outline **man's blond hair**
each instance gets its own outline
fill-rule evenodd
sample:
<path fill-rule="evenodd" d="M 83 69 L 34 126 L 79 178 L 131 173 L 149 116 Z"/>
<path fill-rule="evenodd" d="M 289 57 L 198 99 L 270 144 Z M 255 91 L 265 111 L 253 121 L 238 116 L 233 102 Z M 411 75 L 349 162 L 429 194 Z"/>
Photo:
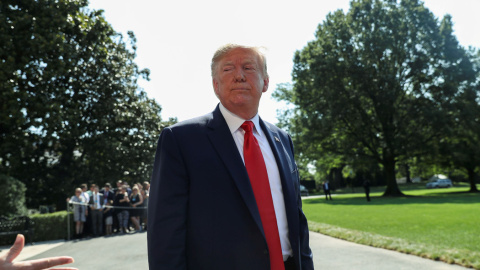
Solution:
<path fill-rule="evenodd" d="M 263 70 L 262 70 L 264 77 L 268 78 L 267 66 L 266 57 L 264 53 L 262 51 L 266 48 L 262 47 L 259 47 L 247 46 L 235 44 L 226 44 L 217 49 L 212 59 L 211 66 L 211 74 L 213 78 L 216 74 L 216 70 L 218 62 L 227 54 L 231 51 L 235 49 L 243 49 L 250 50 L 256 53 L 258 56 L 261 63 L 259 64 L 263 66 Z"/>

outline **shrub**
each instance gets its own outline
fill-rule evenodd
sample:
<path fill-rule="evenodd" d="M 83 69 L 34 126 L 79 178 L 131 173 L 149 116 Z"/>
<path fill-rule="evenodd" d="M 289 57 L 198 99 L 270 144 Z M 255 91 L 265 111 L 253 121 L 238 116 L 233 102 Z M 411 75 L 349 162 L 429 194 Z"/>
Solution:
<path fill-rule="evenodd" d="M 59 212 L 44 214 L 35 214 L 29 217 L 34 221 L 34 242 L 53 240 L 64 239 L 68 239 L 68 217 L 66 211 L 59 211 Z M 74 229 L 73 217 L 73 213 L 70 212 L 70 238 L 72 237 Z"/>
<path fill-rule="evenodd" d="M 2 216 L 19 216 L 26 215 L 27 211 L 25 204 L 25 193 L 26 189 L 25 184 L 18 180 L 12 177 L 0 173 L 0 212 Z"/>

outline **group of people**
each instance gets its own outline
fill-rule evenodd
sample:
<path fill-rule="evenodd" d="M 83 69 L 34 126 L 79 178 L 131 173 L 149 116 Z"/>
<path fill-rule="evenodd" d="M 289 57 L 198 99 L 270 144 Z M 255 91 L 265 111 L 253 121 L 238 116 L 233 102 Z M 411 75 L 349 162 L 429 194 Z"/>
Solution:
<path fill-rule="evenodd" d="M 75 189 L 75 195 L 66 200 L 73 206 L 75 229 L 75 238 L 81 238 L 87 236 L 92 236 L 97 237 L 103 235 L 110 235 L 113 233 L 126 233 L 130 231 L 136 231 L 140 232 L 146 229 L 147 219 L 147 208 L 150 185 L 147 181 L 142 184 L 136 182 L 131 188 L 125 181 L 118 180 L 114 189 L 110 183 L 106 183 L 101 190 L 96 184 L 91 184 L 89 190 L 87 190 L 87 185 L 83 184 L 78 188 Z"/>

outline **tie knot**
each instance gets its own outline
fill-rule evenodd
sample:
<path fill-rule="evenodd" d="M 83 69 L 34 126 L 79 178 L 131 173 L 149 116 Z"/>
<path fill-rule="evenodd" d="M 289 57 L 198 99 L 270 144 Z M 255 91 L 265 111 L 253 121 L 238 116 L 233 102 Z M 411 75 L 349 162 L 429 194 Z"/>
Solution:
<path fill-rule="evenodd" d="M 252 132 L 253 128 L 254 125 L 252 121 L 245 121 L 241 126 L 242 129 L 246 132 Z"/>

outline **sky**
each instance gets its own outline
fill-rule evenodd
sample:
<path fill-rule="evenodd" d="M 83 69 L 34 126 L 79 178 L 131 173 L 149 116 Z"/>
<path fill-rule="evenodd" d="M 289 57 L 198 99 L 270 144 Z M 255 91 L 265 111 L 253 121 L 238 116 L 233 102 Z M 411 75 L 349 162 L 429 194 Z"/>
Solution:
<path fill-rule="evenodd" d="M 236 1 L 214 0 L 180 0 L 176 1 L 132 0 L 90 0 L 89 9 L 103 9 L 105 18 L 116 31 L 126 35 L 127 31 L 133 31 L 137 39 L 137 57 L 135 61 L 140 67 L 150 69 L 150 81 L 141 80 L 139 84 L 147 93 L 150 98 L 154 98 L 162 107 L 161 118 L 166 120 L 170 117 L 176 117 L 181 121 L 211 112 L 219 102 L 213 91 L 210 69 L 211 58 L 217 48 L 228 43 L 266 47 L 268 70 L 270 77 L 269 89 L 262 97 L 259 110 L 260 117 L 272 123 L 276 123 L 277 110 L 282 109 L 286 103 L 275 101 L 271 96 L 278 84 L 291 82 L 294 52 L 306 46 L 308 42 L 313 40 L 317 26 L 325 20 L 327 14 L 340 9 L 348 11 L 350 1 L 346 0 L 252 0 Z M 424 0 L 425 6 L 431 10 L 437 18 L 441 18 L 448 13 L 453 17 L 455 35 L 463 47 L 473 46 L 480 49 L 480 17 L 477 13 L 480 9 L 480 0 Z"/>

